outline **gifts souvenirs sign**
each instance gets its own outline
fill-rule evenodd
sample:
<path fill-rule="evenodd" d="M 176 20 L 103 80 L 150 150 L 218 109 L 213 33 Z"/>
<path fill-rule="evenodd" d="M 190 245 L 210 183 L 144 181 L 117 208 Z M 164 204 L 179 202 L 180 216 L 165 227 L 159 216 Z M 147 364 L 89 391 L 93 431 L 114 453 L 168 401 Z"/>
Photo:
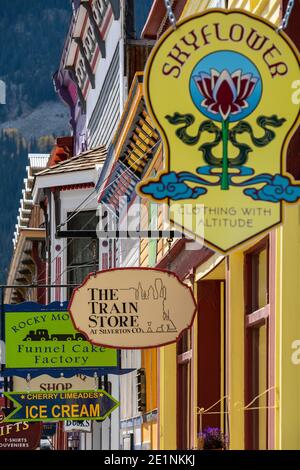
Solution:
<path fill-rule="evenodd" d="M 5 416 L 0 413 L 0 451 L 7 450 L 33 450 L 37 448 L 40 442 L 42 426 L 42 423 L 30 423 L 22 421 L 19 421 L 12 424 L 4 423 Z"/>
<path fill-rule="evenodd" d="M 69 310 L 76 329 L 86 335 L 90 342 L 97 345 L 129 349 L 153 347 L 175 342 L 183 331 L 191 326 L 196 310 L 195 300 L 189 287 L 179 281 L 176 275 L 172 273 L 149 268 L 122 268 L 90 274 L 79 288 L 75 289 L 69 305 Z"/>
<path fill-rule="evenodd" d="M 284 202 L 297 202 L 300 197 L 300 186 L 295 183 L 291 175 L 285 173 L 286 154 L 289 142 L 299 123 L 299 62 L 296 47 L 283 32 L 278 33 L 274 25 L 262 19 L 243 11 L 210 10 L 206 13 L 187 18 L 165 33 L 152 52 L 146 68 L 145 89 L 147 108 L 163 139 L 166 157 L 166 170 L 157 177 L 140 184 L 139 193 L 156 201 L 168 200 L 171 222 L 196 236 L 204 233 L 205 242 L 225 253 L 249 239 L 282 222 L 282 206 Z"/>

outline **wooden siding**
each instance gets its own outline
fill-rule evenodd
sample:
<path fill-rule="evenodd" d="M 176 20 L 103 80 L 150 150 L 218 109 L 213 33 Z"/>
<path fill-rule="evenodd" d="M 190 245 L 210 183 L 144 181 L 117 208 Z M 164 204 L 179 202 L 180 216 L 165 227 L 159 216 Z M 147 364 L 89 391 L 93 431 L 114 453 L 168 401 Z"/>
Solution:
<path fill-rule="evenodd" d="M 120 116 L 120 61 L 119 46 L 117 46 L 108 72 L 101 91 L 96 105 L 88 125 L 88 148 L 94 148 L 100 145 L 108 146 L 115 132 Z"/>
<path fill-rule="evenodd" d="M 42 210 L 39 206 L 35 205 L 34 205 L 31 212 L 29 223 L 29 228 L 40 228 L 44 221 L 44 215 Z"/>

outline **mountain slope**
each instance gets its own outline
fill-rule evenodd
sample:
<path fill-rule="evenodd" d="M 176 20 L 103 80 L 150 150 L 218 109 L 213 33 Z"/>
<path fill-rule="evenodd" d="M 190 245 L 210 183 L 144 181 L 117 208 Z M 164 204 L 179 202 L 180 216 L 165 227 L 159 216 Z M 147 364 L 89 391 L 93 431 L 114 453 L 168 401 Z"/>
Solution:
<path fill-rule="evenodd" d="M 71 8 L 69 0 L 1 0 L 0 31 L 0 72 L 0 78 L 6 83 L 7 91 L 7 104 L 0 107 L 0 122 L 10 120 L 27 114 L 43 102 L 56 99 L 52 81 L 52 76 L 58 67 L 60 58 L 70 19 Z"/>
<path fill-rule="evenodd" d="M 1 213 L 0 236 L 0 283 L 5 282 L 8 266 L 12 251 L 12 239 L 18 213 L 19 201 L 22 195 L 23 179 L 26 175 L 26 169 L 28 152 L 49 152 L 54 141 L 51 135 L 66 135 L 69 131 L 69 122 L 68 110 L 58 99 L 55 93 L 52 80 L 53 73 L 57 70 L 70 21 L 71 11 L 71 0 L 0 0 L 1 13 L 0 18 L 0 79 L 6 83 L 6 105 L 0 105 L 0 173 L 2 177 L 0 188 L 0 209 Z M 38 143 L 37 138 L 44 135 L 50 135 L 48 148 L 44 148 Z"/>

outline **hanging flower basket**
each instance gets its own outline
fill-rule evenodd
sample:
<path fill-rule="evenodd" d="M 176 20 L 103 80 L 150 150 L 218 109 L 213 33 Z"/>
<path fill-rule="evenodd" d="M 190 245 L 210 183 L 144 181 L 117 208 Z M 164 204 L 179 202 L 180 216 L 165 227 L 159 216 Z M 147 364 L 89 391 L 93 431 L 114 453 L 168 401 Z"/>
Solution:
<path fill-rule="evenodd" d="M 226 450 L 227 446 L 227 439 L 225 435 L 221 430 L 222 429 L 217 428 L 207 427 L 203 432 L 198 434 L 198 449 L 203 450 Z"/>

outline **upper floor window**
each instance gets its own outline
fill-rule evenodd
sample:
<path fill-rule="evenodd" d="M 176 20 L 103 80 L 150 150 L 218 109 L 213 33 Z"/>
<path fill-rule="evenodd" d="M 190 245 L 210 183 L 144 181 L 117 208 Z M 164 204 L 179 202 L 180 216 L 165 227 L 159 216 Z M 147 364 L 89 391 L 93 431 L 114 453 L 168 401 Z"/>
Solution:
<path fill-rule="evenodd" d="M 269 302 L 269 284 L 268 280 L 269 276 L 268 268 L 269 262 L 269 247 L 268 240 L 263 240 L 261 244 L 258 244 L 254 250 L 247 253 L 245 259 L 246 279 L 247 281 L 245 294 L 246 296 L 246 314 L 250 314 L 266 306 Z"/>
<path fill-rule="evenodd" d="M 98 239 L 94 240 L 91 238 L 74 238 L 68 239 L 67 258 L 67 280 L 68 284 L 76 285 L 80 285 L 87 275 L 95 269 L 95 267 L 98 268 L 99 246 Z M 95 211 L 82 211 L 75 215 L 68 223 L 68 230 L 80 231 L 83 230 L 96 230 L 98 219 Z M 69 294 L 72 292 L 73 288 L 69 288 Z M 72 216 L 69 212 L 68 217 Z"/>
<path fill-rule="evenodd" d="M 269 383 L 269 359 L 268 355 L 269 331 L 269 238 L 265 238 L 250 251 L 245 254 L 245 308 L 246 318 L 245 341 L 245 405 L 247 409 L 245 411 L 245 446 L 247 450 L 263 450 L 267 449 L 268 444 L 268 413 L 269 397 L 268 393 Z"/>

